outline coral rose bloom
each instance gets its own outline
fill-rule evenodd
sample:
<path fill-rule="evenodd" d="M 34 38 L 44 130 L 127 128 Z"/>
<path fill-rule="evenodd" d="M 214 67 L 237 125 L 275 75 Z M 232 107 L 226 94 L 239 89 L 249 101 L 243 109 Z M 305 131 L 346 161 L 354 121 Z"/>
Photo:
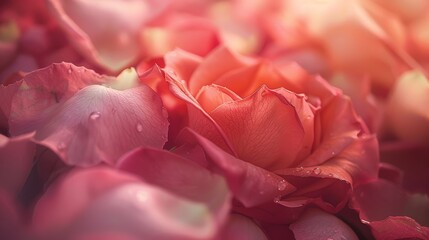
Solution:
<path fill-rule="evenodd" d="M 290 184 L 297 188 L 286 196 L 282 194 L 276 198 L 275 202 L 290 206 L 301 206 L 307 202 L 329 202 L 328 205 L 335 208 L 345 203 L 349 186 L 374 178 L 377 173 L 378 164 L 376 139 L 370 134 L 362 121 L 355 113 L 348 97 L 342 95 L 341 91 L 329 85 L 321 78 L 308 75 L 296 63 L 277 68 L 264 60 L 244 57 L 221 47 L 215 50 L 204 59 L 180 50 L 171 52 L 165 56 L 165 73 L 172 92 L 178 97 L 175 101 L 187 103 L 187 116 L 181 116 L 187 119 L 187 126 L 196 132 L 213 142 L 236 159 L 249 163 L 246 168 L 267 170 L 285 178 L 277 185 L 280 191 Z M 322 189 L 333 191 L 324 197 Z M 170 108 L 171 115 L 178 114 L 174 108 Z M 165 102 L 172 101 L 164 95 Z"/>

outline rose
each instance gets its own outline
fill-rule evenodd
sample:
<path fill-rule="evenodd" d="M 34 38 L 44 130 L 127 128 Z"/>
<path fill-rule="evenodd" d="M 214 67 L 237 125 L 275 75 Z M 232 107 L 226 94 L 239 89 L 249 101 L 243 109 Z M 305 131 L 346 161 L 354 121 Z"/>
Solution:
<path fill-rule="evenodd" d="M 212 141 L 229 154 L 224 156 L 232 165 L 228 166 L 220 159 L 213 157 L 211 164 L 223 169 L 234 168 L 232 162 L 247 161 L 246 168 L 255 169 L 264 169 L 283 177 L 277 186 L 280 192 L 275 201 L 285 206 L 301 206 L 311 202 L 318 204 L 331 211 L 336 211 L 345 204 L 350 187 L 375 177 L 377 173 L 377 144 L 374 136 L 370 135 L 364 124 L 354 112 L 349 99 L 319 77 L 311 77 L 296 65 L 290 65 L 279 68 L 275 68 L 268 63 L 258 59 L 246 58 L 233 53 L 224 48 L 219 48 L 203 59 L 191 54 L 178 50 L 167 54 L 165 58 L 165 72 L 172 92 L 178 97 L 177 101 L 187 103 L 188 114 L 180 116 L 187 119 L 190 128 Z M 181 140 L 195 142 L 200 137 L 184 136 Z M 298 189 L 283 192 L 290 184 Z M 204 148 L 206 152 L 214 147 L 207 143 Z M 262 204 L 262 202 L 245 204 L 248 207 Z M 235 174 L 231 169 L 226 175 L 231 177 Z M 169 110 L 172 116 L 181 112 L 175 113 L 173 108 Z M 259 181 L 268 177 L 260 174 Z M 253 195 L 264 195 L 259 190 Z"/>

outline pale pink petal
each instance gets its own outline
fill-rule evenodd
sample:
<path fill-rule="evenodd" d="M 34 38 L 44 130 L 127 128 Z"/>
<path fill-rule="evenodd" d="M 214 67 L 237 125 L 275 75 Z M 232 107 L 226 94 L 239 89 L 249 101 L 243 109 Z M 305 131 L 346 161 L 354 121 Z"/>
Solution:
<path fill-rule="evenodd" d="M 351 227 L 341 220 L 334 215 L 329 214 L 318 209 L 308 209 L 300 218 L 300 219 L 291 225 L 290 228 L 294 233 L 295 239 L 300 240 L 308 240 L 331 239 L 344 239 L 357 240 L 359 239 L 354 232 Z"/>
<path fill-rule="evenodd" d="M 401 76 L 394 87 L 388 101 L 386 116 L 386 120 L 390 126 L 394 134 L 401 139 L 415 142 L 423 144 L 427 144 L 429 141 L 429 112 L 426 104 L 429 100 L 429 80 L 425 77 L 423 73 L 416 71 L 412 71 Z"/>
<path fill-rule="evenodd" d="M 226 218 L 229 211 L 229 200 L 230 198 L 228 186 L 225 181 L 221 176 L 214 174 L 190 160 L 164 150 L 159 149 L 139 148 L 123 157 L 118 163 L 118 168 L 134 174 L 142 178 L 147 183 L 158 186 L 175 194 L 184 197 L 193 201 L 205 203 L 210 209 L 216 217 L 219 223 L 222 223 Z"/>
<path fill-rule="evenodd" d="M 162 148 L 167 139 L 168 121 L 160 99 L 149 87 L 143 85 L 135 88 L 120 91 L 97 85 L 93 85 L 83 89 L 51 112 L 46 114 L 36 129 L 35 140 L 56 152 L 69 165 L 89 166 L 102 162 L 114 164 L 122 154 L 139 146 L 146 146 Z"/>
<path fill-rule="evenodd" d="M 13 91 L 13 94 L 9 93 L 7 100 L 11 101 L 9 108 L 9 115 L 10 132 L 13 136 L 33 131 L 40 121 L 41 115 L 57 107 L 68 99 L 81 89 L 91 84 L 106 82 L 109 78 L 103 77 L 91 70 L 81 67 L 77 67 L 69 63 L 52 64 L 48 67 L 34 71 L 26 75 L 22 80 L 10 85 L 3 87 L 2 91 Z"/>
<path fill-rule="evenodd" d="M 168 1 L 142 1 L 138 0 L 122 1 L 99 1 L 77 0 L 70 1 L 54 0 L 48 1 L 50 10 L 68 36 L 71 43 L 85 56 L 91 61 L 108 70 L 116 72 L 127 66 L 137 59 L 141 50 L 139 44 L 139 34 L 140 28 L 150 21 L 162 11 Z"/>
<path fill-rule="evenodd" d="M 163 21 L 161 24 L 154 24 L 155 26 L 146 27 L 142 33 L 142 41 L 145 48 L 144 50 L 146 55 L 151 57 L 162 56 L 169 51 L 171 51 L 176 48 L 179 48 L 197 55 L 204 56 L 206 55 L 219 44 L 219 38 L 217 30 L 211 21 L 205 18 L 185 14 L 175 13 L 168 14 L 164 14 Z M 198 39 L 198 42 L 193 40 Z"/>
<path fill-rule="evenodd" d="M 70 239 L 82 237 L 89 234 L 103 234 L 115 232 L 124 234 L 128 237 L 134 237 L 140 239 L 211 239 L 217 232 L 213 217 L 207 206 L 201 203 L 188 200 L 172 194 L 160 188 L 141 182 L 137 178 L 123 172 L 105 168 L 93 168 L 91 169 L 75 171 L 63 179 L 60 183 L 49 190 L 40 200 L 36 206 L 32 224 L 32 228 L 36 236 L 53 237 L 64 239 Z"/>

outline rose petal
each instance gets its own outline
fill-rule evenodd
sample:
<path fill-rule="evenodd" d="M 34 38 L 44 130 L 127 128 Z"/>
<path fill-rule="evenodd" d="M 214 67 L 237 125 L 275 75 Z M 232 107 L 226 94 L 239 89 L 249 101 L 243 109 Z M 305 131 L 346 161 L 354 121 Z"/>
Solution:
<path fill-rule="evenodd" d="M 0 134 L 0 187 L 7 191 L 13 195 L 17 196 L 17 195 L 21 189 L 30 173 L 33 163 L 33 158 L 35 153 L 36 147 L 34 143 L 30 141 L 32 135 L 25 135 L 14 138 L 8 138 Z"/>
<path fill-rule="evenodd" d="M 184 51 L 180 49 L 174 49 L 176 50 L 166 53 L 164 56 L 167 71 L 168 70 L 173 71 L 178 76 L 179 80 L 183 80 L 188 81 L 190 80 L 193 73 L 198 66 L 202 62 L 202 58 L 200 56 Z"/>
<path fill-rule="evenodd" d="M 407 217 L 391 216 L 385 220 L 372 222 L 371 226 L 374 237 L 378 240 L 403 239 L 419 239 L 423 240 L 429 238 L 429 228 L 421 226 L 412 219 Z"/>
<path fill-rule="evenodd" d="M 295 238 L 298 240 L 303 239 L 307 240 L 330 239 L 348 239 L 353 240 L 358 238 L 352 229 L 348 225 L 338 218 L 333 215 L 327 213 L 317 209 L 308 209 L 300 218 L 300 219 L 291 225 L 290 224 L 290 229 L 294 232 Z"/>
<path fill-rule="evenodd" d="M 4 91 L 17 91 L 9 95 L 9 100 L 11 101 L 9 122 L 10 126 L 10 133 L 14 136 L 33 131 L 39 122 L 42 115 L 64 102 L 81 89 L 91 84 L 103 83 L 109 79 L 102 77 L 91 70 L 81 67 L 77 67 L 69 63 L 57 63 L 45 68 L 34 71 L 24 76 L 22 80 L 15 83 L 4 88 Z M 20 89 L 16 90 L 17 86 Z"/>
<path fill-rule="evenodd" d="M 197 146 L 201 147 L 204 152 L 207 160 L 203 162 L 197 159 L 191 159 L 206 167 L 215 173 L 219 173 L 226 178 L 231 189 L 235 196 L 245 207 L 250 207 L 273 201 L 273 199 L 281 195 L 295 191 L 295 187 L 277 175 L 261 168 L 248 163 L 236 158 L 222 150 L 213 143 L 199 135 L 191 129 L 186 128 L 179 137 L 180 141 L 186 146 L 191 149 Z"/>
<path fill-rule="evenodd" d="M 82 0 L 71 1 L 51 0 L 47 2 L 50 10 L 53 15 L 67 34 L 71 42 L 82 54 L 95 63 L 111 71 L 119 71 L 134 61 L 139 55 L 140 50 L 138 34 L 141 27 L 160 13 L 168 2 L 146 1 L 133 0 L 129 1 L 105 1 L 101 4 L 98 2 Z"/>
<path fill-rule="evenodd" d="M 46 116 L 37 128 L 35 140 L 56 152 L 66 163 L 71 165 L 88 166 L 103 162 L 114 164 L 121 155 L 139 146 L 148 146 L 162 148 L 167 139 L 168 124 L 167 117 L 163 109 L 161 101 L 157 95 L 148 87 L 143 85 L 139 87 L 120 91 L 97 85 L 93 85 L 83 89 Z"/>
<path fill-rule="evenodd" d="M 7 191 L 5 191 L 0 187 L 0 237 L 3 239 L 22 239 L 25 231 L 23 225 L 21 221 L 22 220 L 17 208 L 17 207 L 13 201 L 14 197 L 10 195 Z"/>
<path fill-rule="evenodd" d="M 241 98 L 227 88 L 221 86 L 213 85 L 208 85 L 210 86 L 206 86 L 202 87 L 196 97 L 197 100 L 201 106 L 207 113 L 211 113 L 214 110 L 219 106 L 225 103 L 230 103 L 238 100 L 242 100 Z"/>
<path fill-rule="evenodd" d="M 193 73 L 191 78 L 189 81 L 189 86 L 190 92 L 194 95 L 196 95 L 201 87 L 212 84 L 213 82 L 226 72 L 231 70 L 249 65 L 253 60 L 247 58 L 233 53 L 227 49 L 223 47 L 219 47 L 211 52 L 201 63 L 198 67 Z M 213 68 L 214 65 L 217 68 Z"/>
<path fill-rule="evenodd" d="M 33 228 L 37 236 L 52 236 L 72 238 L 96 233 L 102 234 L 108 232 L 116 231 L 142 239 L 209 239 L 215 235 L 217 230 L 210 212 L 206 205 L 184 199 L 153 186 L 141 182 L 136 178 L 124 173 L 105 168 L 92 168 L 92 169 L 76 171 L 68 176 L 41 198 L 36 206 L 33 221 Z M 67 209 L 61 210 L 65 205 Z"/>
<path fill-rule="evenodd" d="M 226 183 L 223 178 L 210 172 L 206 169 L 193 162 L 178 155 L 159 149 L 140 148 L 123 157 L 118 163 L 117 168 L 130 172 L 139 176 L 147 183 L 158 186 L 170 192 L 197 202 L 204 202 L 217 217 L 219 223 L 224 221 L 229 211 L 229 199 L 228 188 Z"/>
<path fill-rule="evenodd" d="M 287 167 L 295 164 L 295 161 L 300 160 L 302 149 L 306 149 L 307 153 L 310 151 L 312 142 L 311 136 L 313 132 L 310 130 L 308 135 L 309 139 L 305 138 L 305 130 L 300 117 L 303 113 L 304 104 L 295 106 L 295 102 L 303 101 L 301 96 L 285 91 L 280 94 L 263 87 L 251 97 L 238 101 L 223 104 L 215 109 L 210 115 L 222 129 L 231 141 L 238 154 L 239 158 L 243 160 L 268 170 L 274 170 Z M 240 119 L 240 121 L 231 121 L 231 119 Z M 308 111 L 312 114 L 311 110 Z"/>
<path fill-rule="evenodd" d="M 404 140 L 412 141 L 424 144 L 428 143 L 429 139 L 429 112 L 425 103 L 429 101 L 429 82 L 422 72 L 414 71 L 413 72 L 409 72 L 401 76 L 394 87 L 388 101 L 387 108 L 387 119 L 395 135 Z"/>
<path fill-rule="evenodd" d="M 250 219 L 242 215 L 236 214 L 231 214 L 229 220 L 226 225 L 221 234 L 220 239 L 231 240 L 266 240 L 268 239 L 260 228 Z"/>
<path fill-rule="evenodd" d="M 413 218 L 423 225 L 429 225 L 429 200 L 427 196 L 421 195 L 409 195 L 402 189 L 398 186 L 384 179 L 379 179 L 379 180 L 360 185 L 355 189 L 352 201 L 352 207 L 355 209 L 360 210 L 360 218 L 369 221 L 379 221 L 387 219 L 390 216 L 405 216 Z M 385 204 L 388 200 L 389 204 Z"/>

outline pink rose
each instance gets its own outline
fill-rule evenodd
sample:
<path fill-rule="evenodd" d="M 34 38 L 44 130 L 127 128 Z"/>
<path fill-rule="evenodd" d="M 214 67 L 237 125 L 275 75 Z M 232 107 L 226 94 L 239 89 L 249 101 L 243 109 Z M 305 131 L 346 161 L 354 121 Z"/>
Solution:
<path fill-rule="evenodd" d="M 240 200 L 247 207 L 253 207 L 275 201 L 277 206 L 281 205 L 298 209 L 309 203 L 315 203 L 330 211 L 337 211 L 345 204 L 351 186 L 373 179 L 376 175 L 378 166 L 377 149 L 377 142 L 354 112 L 349 99 L 341 94 L 339 90 L 330 86 L 321 78 L 308 75 L 296 65 L 288 65 L 281 68 L 277 68 L 260 59 L 243 57 L 223 48 L 218 48 L 206 57 L 202 58 L 180 50 L 169 53 L 165 57 L 167 80 L 173 93 L 177 96 L 176 105 L 169 105 L 170 116 L 187 119 L 187 124 L 180 123 L 172 126 L 172 132 L 188 125 L 193 131 L 180 135 L 179 143 L 201 144 L 206 154 L 211 156 L 209 165 L 215 167 L 230 180 L 230 184 L 236 187 L 240 187 L 233 179 L 238 179 L 238 169 L 243 168 L 258 172 L 262 169 L 269 173 L 254 176 L 261 182 L 260 187 L 253 187 L 254 194 Z M 269 217 L 282 221 L 289 218 L 285 215 Z M 187 104 L 187 115 L 182 115 L 181 104 Z M 216 146 L 196 135 L 194 131 L 214 142 Z M 173 100 L 166 94 L 161 94 L 167 103 Z M 163 90 L 161 82 L 158 86 L 159 91 Z M 226 152 L 221 154 L 219 148 Z M 279 189 L 274 192 L 273 187 Z"/>

